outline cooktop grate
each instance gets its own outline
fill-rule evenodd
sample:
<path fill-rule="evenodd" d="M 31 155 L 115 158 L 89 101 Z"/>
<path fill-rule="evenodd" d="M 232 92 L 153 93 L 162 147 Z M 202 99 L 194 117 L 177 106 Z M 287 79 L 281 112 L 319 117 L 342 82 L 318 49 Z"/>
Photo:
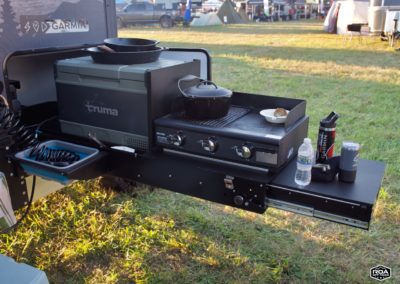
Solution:
<path fill-rule="evenodd" d="M 229 110 L 227 115 L 223 117 L 218 119 L 204 120 L 197 120 L 186 117 L 184 112 L 178 114 L 174 118 L 186 121 L 187 122 L 192 124 L 197 125 L 212 127 L 216 128 L 220 127 L 224 127 L 245 115 L 250 112 L 250 109 L 245 108 L 241 107 L 231 106 Z"/>

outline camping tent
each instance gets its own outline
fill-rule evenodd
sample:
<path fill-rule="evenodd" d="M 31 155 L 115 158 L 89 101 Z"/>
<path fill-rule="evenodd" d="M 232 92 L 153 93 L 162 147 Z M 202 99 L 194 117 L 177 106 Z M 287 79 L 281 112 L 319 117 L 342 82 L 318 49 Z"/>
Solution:
<path fill-rule="evenodd" d="M 235 8 L 234 3 L 230 0 L 225 0 L 224 2 L 219 9 L 217 13 L 218 16 L 223 23 L 228 24 L 240 23 L 244 23 L 244 21 L 236 11 Z"/>
<path fill-rule="evenodd" d="M 337 31 L 337 34 L 345 34 L 347 31 L 347 26 L 353 24 L 368 24 L 368 11 L 369 1 L 361 0 L 353 1 L 355 0 L 351 0 L 347 1 L 335 1 L 332 5 L 328 13 L 324 23 L 324 30 L 328 32 L 332 32 Z M 334 25 L 336 25 L 336 30 L 334 26 Z"/>
<path fill-rule="evenodd" d="M 191 24 L 191 26 L 203 26 L 218 25 L 222 25 L 222 23 L 216 13 L 208 13 L 206 14 L 202 13 L 198 13 L 192 21 Z"/>

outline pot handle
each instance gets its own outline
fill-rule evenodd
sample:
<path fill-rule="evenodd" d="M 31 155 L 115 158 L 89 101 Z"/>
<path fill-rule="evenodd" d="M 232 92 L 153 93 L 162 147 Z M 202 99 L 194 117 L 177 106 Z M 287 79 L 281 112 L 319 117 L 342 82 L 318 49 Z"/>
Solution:
<path fill-rule="evenodd" d="M 214 82 L 207 80 L 202 80 L 201 82 L 196 85 L 196 87 L 200 86 L 201 85 L 208 84 L 213 85 L 217 90 L 218 88 L 218 87 Z"/>
<path fill-rule="evenodd" d="M 188 74 L 190 75 L 187 75 L 183 77 L 178 80 L 178 88 L 180 92 L 181 92 L 183 96 L 188 97 L 183 91 L 181 87 L 181 82 L 186 82 L 196 80 L 196 79 L 200 80 L 200 84 L 199 82 L 200 85 L 203 80 L 204 82 L 204 80 L 194 75 Z"/>

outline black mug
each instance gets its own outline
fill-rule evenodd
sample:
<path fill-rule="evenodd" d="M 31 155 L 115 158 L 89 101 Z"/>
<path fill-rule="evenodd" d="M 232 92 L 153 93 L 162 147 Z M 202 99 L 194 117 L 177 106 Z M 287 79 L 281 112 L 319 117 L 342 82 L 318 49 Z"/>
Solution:
<path fill-rule="evenodd" d="M 346 141 L 342 143 L 341 156 L 339 166 L 339 180 L 345 182 L 353 183 L 355 181 L 358 163 L 360 144 L 355 142 Z"/>

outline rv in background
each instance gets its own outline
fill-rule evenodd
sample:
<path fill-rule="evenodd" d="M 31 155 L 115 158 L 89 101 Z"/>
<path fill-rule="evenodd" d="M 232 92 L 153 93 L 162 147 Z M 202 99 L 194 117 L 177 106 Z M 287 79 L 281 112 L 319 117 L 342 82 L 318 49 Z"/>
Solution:
<path fill-rule="evenodd" d="M 400 0 L 370 0 L 370 4 L 368 14 L 368 23 L 371 33 L 380 34 L 384 34 L 390 32 L 391 27 L 394 26 L 393 19 L 393 15 L 396 11 L 400 11 Z"/>
<path fill-rule="evenodd" d="M 394 32 L 394 20 L 396 12 L 400 11 L 400 0 L 347 0 L 345 1 L 335 1 L 331 6 L 324 23 L 324 29 L 329 32 L 333 33 L 344 34 L 350 31 L 349 26 L 358 26 L 360 32 L 362 27 L 366 27 L 369 33 L 377 35 L 387 35 Z"/>

